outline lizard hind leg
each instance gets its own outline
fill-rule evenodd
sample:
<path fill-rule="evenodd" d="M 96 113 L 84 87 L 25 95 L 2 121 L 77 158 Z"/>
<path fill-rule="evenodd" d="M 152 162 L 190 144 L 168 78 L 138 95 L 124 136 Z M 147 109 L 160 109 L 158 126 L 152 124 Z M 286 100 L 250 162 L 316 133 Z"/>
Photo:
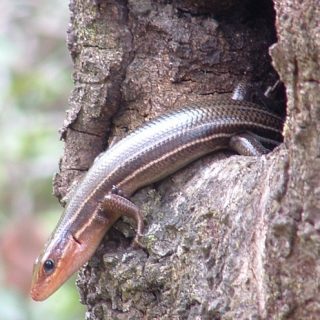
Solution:
<path fill-rule="evenodd" d="M 270 150 L 264 147 L 258 139 L 252 135 L 248 133 L 243 133 L 234 136 L 230 139 L 229 146 L 231 149 L 235 151 L 241 155 L 250 156 L 258 156 L 269 153 L 271 151 Z"/>
<path fill-rule="evenodd" d="M 118 195 L 124 198 L 129 199 L 129 198 L 124 192 L 124 191 L 117 186 L 115 185 L 113 185 L 111 191 L 112 194 Z"/>

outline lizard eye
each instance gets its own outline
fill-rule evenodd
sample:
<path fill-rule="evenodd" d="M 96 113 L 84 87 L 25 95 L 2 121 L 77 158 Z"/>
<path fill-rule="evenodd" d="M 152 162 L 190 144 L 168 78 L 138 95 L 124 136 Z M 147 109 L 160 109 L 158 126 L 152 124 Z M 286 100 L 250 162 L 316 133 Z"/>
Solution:
<path fill-rule="evenodd" d="M 53 260 L 52 259 L 48 259 L 44 262 L 43 266 L 44 270 L 47 274 L 50 274 L 54 269 L 55 265 Z"/>

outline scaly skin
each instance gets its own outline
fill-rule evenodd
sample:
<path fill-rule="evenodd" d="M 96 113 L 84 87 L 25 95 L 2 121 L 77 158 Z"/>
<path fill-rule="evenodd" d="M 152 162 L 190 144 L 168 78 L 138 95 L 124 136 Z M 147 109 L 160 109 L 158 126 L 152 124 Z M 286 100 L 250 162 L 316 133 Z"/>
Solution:
<path fill-rule="evenodd" d="M 34 300 L 44 300 L 55 291 L 94 254 L 104 235 L 116 220 L 122 215 L 129 215 L 137 220 L 139 235 L 142 229 L 142 218 L 138 209 L 128 200 L 121 195 L 128 197 L 140 188 L 163 178 L 171 174 L 187 164 L 204 155 L 219 149 L 231 148 L 239 153 L 247 155 L 258 155 L 267 152 L 258 140 L 276 145 L 282 140 L 283 120 L 267 110 L 255 104 L 243 101 L 211 99 L 204 99 L 174 111 L 170 112 L 147 123 L 113 146 L 96 159 L 70 200 L 57 226 L 35 264 L 31 291 L 31 295 Z"/>

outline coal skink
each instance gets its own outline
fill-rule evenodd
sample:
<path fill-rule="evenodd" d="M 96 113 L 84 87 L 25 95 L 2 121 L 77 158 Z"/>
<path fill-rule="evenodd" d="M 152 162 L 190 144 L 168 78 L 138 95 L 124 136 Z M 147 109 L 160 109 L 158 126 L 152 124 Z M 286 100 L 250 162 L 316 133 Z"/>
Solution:
<path fill-rule="evenodd" d="M 54 292 L 93 255 L 104 235 L 120 216 L 125 215 L 135 218 L 137 225 L 137 236 L 141 235 L 143 227 L 143 219 L 138 208 L 128 199 L 137 189 L 157 181 L 169 175 L 198 158 L 215 150 L 229 148 L 243 155 L 260 155 L 269 151 L 262 145 L 277 145 L 282 139 L 283 120 L 267 109 L 250 102 L 228 99 L 205 98 L 161 116 L 147 123 L 110 148 L 97 158 L 71 198 L 57 226 L 46 244 L 44 249 L 35 262 L 31 290 L 31 295 L 34 300 L 44 300 Z"/>

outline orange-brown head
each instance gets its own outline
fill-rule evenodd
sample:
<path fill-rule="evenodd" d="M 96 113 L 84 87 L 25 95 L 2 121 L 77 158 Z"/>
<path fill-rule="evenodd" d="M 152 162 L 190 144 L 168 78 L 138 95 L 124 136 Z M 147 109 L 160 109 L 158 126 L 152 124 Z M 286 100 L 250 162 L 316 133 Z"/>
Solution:
<path fill-rule="evenodd" d="M 59 237 L 53 235 L 49 240 L 43 251 L 36 260 L 34 265 L 32 282 L 31 287 L 31 296 L 33 300 L 40 301 L 44 300 L 52 294 L 74 273 L 89 259 L 94 252 L 99 242 L 94 246 L 90 248 L 86 242 L 81 243 L 74 238 L 70 233 L 66 233 L 63 237 L 60 233 Z"/>
<path fill-rule="evenodd" d="M 89 260 L 99 245 L 104 235 L 114 222 L 118 219 L 120 215 L 117 211 L 113 212 L 106 212 L 102 210 L 96 199 L 91 197 L 92 201 L 83 202 L 83 189 L 78 189 L 79 195 L 70 201 L 56 228 L 45 246 L 44 250 L 36 260 L 34 265 L 33 276 L 31 287 L 31 297 L 37 301 L 41 301 L 47 298 L 53 293 L 74 273 Z"/>

